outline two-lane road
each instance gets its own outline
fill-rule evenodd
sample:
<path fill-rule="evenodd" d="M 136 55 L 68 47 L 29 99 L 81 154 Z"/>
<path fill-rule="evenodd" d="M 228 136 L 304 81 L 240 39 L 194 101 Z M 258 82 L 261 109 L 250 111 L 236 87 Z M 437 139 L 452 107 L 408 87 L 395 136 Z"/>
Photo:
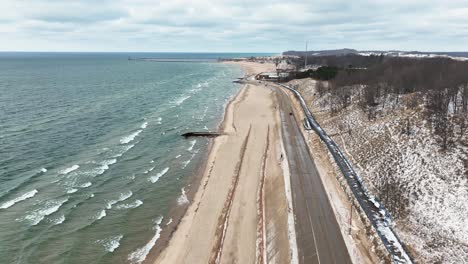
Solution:
<path fill-rule="evenodd" d="M 326 264 L 337 263 L 341 264 L 352 263 L 342 236 L 328 197 L 316 168 L 315 164 L 300 130 L 297 124 L 302 124 L 302 120 L 296 120 L 295 116 L 289 113 L 294 113 L 290 99 L 283 89 L 275 86 L 280 106 L 283 140 L 290 169 L 293 203 L 299 258 L 300 263 L 319 263 Z"/>

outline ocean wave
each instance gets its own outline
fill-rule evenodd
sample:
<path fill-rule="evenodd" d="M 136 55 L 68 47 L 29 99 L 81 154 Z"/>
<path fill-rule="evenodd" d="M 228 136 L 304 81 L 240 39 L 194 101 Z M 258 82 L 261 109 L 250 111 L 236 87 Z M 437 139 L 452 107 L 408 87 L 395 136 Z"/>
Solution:
<path fill-rule="evenodd" d="M 179 98 L 174 101 L 173 102 L 175 106 L 180 106 L 183 102 L 191 97 L 192 96 L 183 96 Z"/>
<path fill-rule="evenodd" d="M 188 203 L 189 203 L 189 201 L 185 191 L 185 188 L 182 188 L 181 190 L 181 194 L 178 198 L 177 201 L 178 205 L 182 205 Z"/>
<path fill-rule="evenodd" d="M 191 142 L 190 140 L 190 147 L 186 150 L 191 151 L 192 151 L 194 146 L 195 146 L 195 145 L 197 141 L 196 140 L 192 140 Z"/>
<path fill-rule="evenodd" d="M 177 159 L 181 157 L 183 155 L 179 154 L 175 157 Z"/>
<path fill-rule="evenodd" d="M 5 209 L 10 207 L 17 203 L 33 197 L 38 193 L 37 189 L 34 189 L 34 190 L 27 192 L 18 197 L 6 202 L 1 205 L 0 204 L 0 209 Z"/>
<path fill-rule="evenodd" d="M 97 216 L 96 219 L 99 220 L 106 216 L 106 210 L 104 209 L 101 211 L 100 212 Z"/>
<path fill-rule="evenodd" d="M 73 166 L 66 168 L 58 172 L 61 174 L 65 175 L 73 171 L 78 169 L 81 166 L 77 165 L 73 165 Z"/>
<path fill-rule="evenodd" d="M 58 211 L 62 205 L 68 201 L 68 198 L 60 200 L 52 200 L 46 201 L 45 205 L 43 208 L 35 210 L 30 214 L 25 216 L 24 219 L 25 220 L 29 221 L 33 226 L 39 224 L 45 217 L 54 213 Z"/>
<path fill-rule="evenodd" d="M 154 160 L 151 160 L 150 163 L 154 163 Z"/>
<path fill-rule="evenodd" d="M 182 169 L 185 169 L 192 160 L 194 158 L 195 154 L 196 153 L 192 154 L 190 158 L 187 160 L 181 163 L 184 164 L 182 165 Z"/>
<path fill-rule="evenodd" d="M 61 215 L 57 218 L 54 220 L 53 221 L 54 225 L 58 225 L 63 223 L 65 221 L 65 217 L 63 214 Z"/>
<path fill-rule="evenodd" d="M 79 190 L 75 188 L 71 188 L 73 189 L 69 189 L 65 192 L 68 194 L 71 194 L 76 192 Z"/>
<path fill-rule="evenodd" d="M 119 152 L 112 157 L 114 158 L 120 157 L 124 154 L 129 150 L 135 146 L 135 144 L 131 144 L 133 145 L 129 145 L 119 146 Z"/>
<path fill-rule="evenodd" d="M 160 237 L 160 233 L 162 230 L 160 226 L 161 222 L 162 224 L 163 217 L 161 216 L 156 219 L 155 224 L 156 224 L 154 228 L 155 232 L 155 234 L 152 238 L 147 244 L 140 248 L 130 254 L 129 253 L 128 260 L 132 263 L 142 263 L 146 258 L 151 249 L 153 248 L 156 243 L 156 242 Z"/>
<path fill-rule="evenodd" d="M 145 171 L 144 174 L 147 174 L 153 170 L 154 170 L 155 167 L 151 167 L 151 168 Z"/>
<path fill-rule="evenodd" d="M 86 188 L 91 186 L 93 184 L 91 182 L 88 182 L 84 183 L 80 185 L 79 185 L 76 187 L 82 188 Z"/>
<path fill-rule="evenodd" d="M 162 124 L 162 117 L 158 117 L 157 122 L 157 124 Z"/>
<path fill-rule="evenodd" d="M 114 252 L 120 245 L 120 241 L 123 237 L 123 235 L 117 235 L 105 239 L 97 240 L 96 239 L 96 243 L 101 244 L 107 252 Z"/>
<path fill-rule="evenodd" d="M 171 217 L 168 222 L 167 221 L 166 226 L 170 225 L 173 221 L 173 220 Z"/>
<path fill-rule="evenodd" d="M 136 131 L 131 134 L 120 139 L 120 143 L 122 144 L 126 144 L 129 143 L 135 139 L 135 138 L 144 130 L 140 129 Z"/>
<path fill-rule="evenodd" d="M 143 204 L 144 203 L 140 200 L 135 200 L 134 202 L 126 204 L 121 204 L 116 206 L 115 209 L 119 210 L 126 209 L 131 209 L 136 208 Z"/>
<path fill-rule="evenodd" d="M 128 192 L 121 193 L 118 199 L 109 201 L 106 206 L 106 209 L 111 209 L 113 205 L 119 202 L 125 201 L 125 200 L 129 198 L 133 195 L 132 191 L 126 191 Z"/>
<path fill-rule="evenodd" d="M 141 129 L 145 129 L 147 127 L 148 123 L 149 122 L 144 122 L 140 127 Z"/>
<path fill-rule="evenodd" d="M 43 173 L 47 172 L 47 169 L 46 168 L 42 168 L 39 170 Z"/>
<path fill-rule="evenodd" d="M 109 169 L 109 166 L 116 163 L 117 161 L 115 158 L 113 159 L 105 160 L 101 162 L 99 162 L 100 166 L 95 168 L 89 172 L 87 174 L 93 177 L 97 176 L 98 175 L 102 175 L 105 171 Z"/>
<path fill-rule="evenodd" d="M 156 183 L 159 179 L 161 177 L 168 172 L 170 168 L 168 167 L 166 167 L 166 168 L 162 170 L 162 171 L 158 173 L 154 176 L 152 176 L 148 179 L 153 183 Z"/>

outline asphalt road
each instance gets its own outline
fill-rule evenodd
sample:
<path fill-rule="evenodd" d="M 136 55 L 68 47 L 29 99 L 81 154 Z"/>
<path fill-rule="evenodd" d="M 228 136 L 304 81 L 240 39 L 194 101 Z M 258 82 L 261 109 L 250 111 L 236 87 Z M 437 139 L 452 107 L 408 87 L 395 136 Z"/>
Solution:
<path fill-rule="evenodd" d="M 293 197 L 293 205 L 296 221 L 296 230 L 299 258 L 299 263 L 316 263 L 321 264 L 338 263 L 343 264 L 348 263 L 352 263 L 329 200 L 319 175 L 312 157 L 309 151 L 303 136 L 300 131 L 298 125 L 302 125 L 302 120 L 296 120 L 295 115 L 290 115 L 293 111 L 290 99 L 283 89 L 275 86 L 279 102 L 280 108 L 282 126 L 283 140 L 289 164 L 291 177 L 291 185 Z"/>

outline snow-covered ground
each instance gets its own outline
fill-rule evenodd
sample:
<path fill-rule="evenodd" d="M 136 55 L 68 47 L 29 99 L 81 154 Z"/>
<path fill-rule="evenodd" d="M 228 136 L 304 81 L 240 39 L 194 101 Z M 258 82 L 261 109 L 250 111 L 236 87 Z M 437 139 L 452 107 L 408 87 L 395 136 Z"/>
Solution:
<path fill-rule="evenodd" d="M 422 107 L 412 110 L 394 102 L 379 112 L 378 118 L 369 122 L 367 114 L 355 102 L 344 110 L 332 115 L 327 101 L 328 95 L 317 98 L 314 88 L 314 81 L 307 79 L 290 82 L 299 85 L 299 90 L 305 98 L 320 124 L 341 148 L 372 193 L 377 194 L 382 201 L 386 202 L 387 209 L 394 212 L 395 229 L 417 262 L 432 263 L 464 263 L 468 258 L 468 177 L 467 173 L 468 159 L 467 135 L 456 141 L 454 146 L 443 153 L 434 137 L 429 124 L 423 117 Z"/>

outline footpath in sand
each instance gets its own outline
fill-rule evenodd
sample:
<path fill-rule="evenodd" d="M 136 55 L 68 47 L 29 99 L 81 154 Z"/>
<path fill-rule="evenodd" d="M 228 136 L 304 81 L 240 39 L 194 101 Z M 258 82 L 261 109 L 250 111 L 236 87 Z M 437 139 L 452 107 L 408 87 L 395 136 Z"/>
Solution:
<path fill-rule="evenodd" d="M 280 121 L 276 97 L 273 91 L 265 86 L 248 84 L 244 86 L 234 100 L 227 107 L 222 127 L 224 135 L 215 139 L 210 152 L 199 188 L 192 202 L 166 247 L 156 259 L 155 263 L 259 263 L 266 259 L 270 263 L 288 263 L 290 254 L 288 241 L 287 206 L 281 163 Z M 253 74 L 254 68 L 249 65 L 242 65 L 247 74 Z M 258 72 L 265 69 L 254 69 Z"/>

